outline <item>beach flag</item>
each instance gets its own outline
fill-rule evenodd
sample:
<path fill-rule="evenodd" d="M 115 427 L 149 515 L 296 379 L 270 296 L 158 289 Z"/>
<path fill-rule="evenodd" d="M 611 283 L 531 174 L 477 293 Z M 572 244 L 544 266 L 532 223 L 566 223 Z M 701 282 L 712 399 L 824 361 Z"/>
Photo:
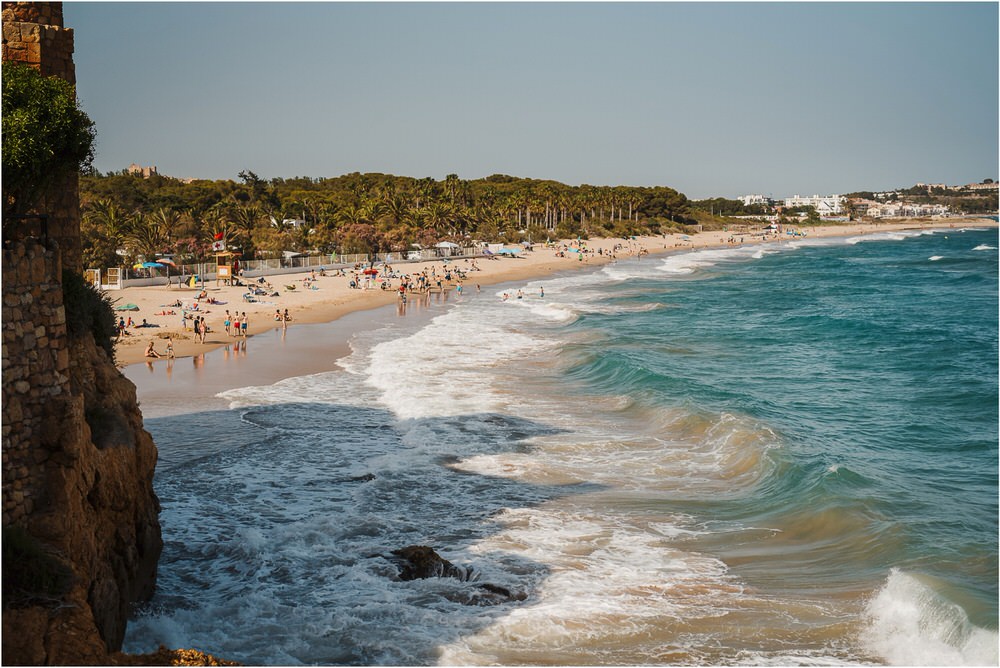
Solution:
<path fill-rule="evenodd" d="M 225 241 L 215 241 L 212 245 L 212 250 L 218 252 L 225 251 Z"/>
<path fill-rule="evenodd" d="M 224 238 L 224 232 L 218 232 L 214 234 L 214 238 L 216 241 L 225 239 Z"/>

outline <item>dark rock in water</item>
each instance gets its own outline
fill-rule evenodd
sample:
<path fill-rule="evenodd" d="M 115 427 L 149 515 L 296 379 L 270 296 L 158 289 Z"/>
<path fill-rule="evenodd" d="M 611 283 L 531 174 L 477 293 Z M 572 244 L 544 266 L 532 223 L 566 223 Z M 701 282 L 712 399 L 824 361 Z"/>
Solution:
<path fill-rule="evenodd" d="M 525 600 L 527 597 L 525 593 L 521 592 L 514 594 L 508 588 L 487 583 L 478 584 L 478 587 L 489 592 L 497 595 L 508 600 Z"/>
<path fill-rule="evenodd" d="M 397 562 L 401 564 L 400 578 L 404 581 L 434 577 L 454 577 L 464 581 L 468 579 L 469 575 L 465 569 L 460 569 L 436 553 L 432 548 L 425 546 L 410 546 L 395 550 L 391 553 L 398 558 Z"/>
<path fill-rule="evenodd" d="M 432 548 L 425 546 L 409 546 L 393 551 L 391 559 L 400 567 L 399 578 L 405 581 L 435 577 L 450 577 L 468 582 L 473 576 L 473 569 L 456 566 L 436 553 Z M 487 583 L 477 583 L 472 590 L 457 591 L 444 595 L 449 599 L 467 605 L 495 605 L 512 601 L 524 601 L 528 596 L 522 592 L 515 593 L 504 587 Z"/>
<path fill-rule="evenodd" d="M 371 481 L 376 479 L 375 475 L 371 473 L 368 473 L 363 475 L 351 477 L 350 480 L 354 482 L 366 482 Z"/>

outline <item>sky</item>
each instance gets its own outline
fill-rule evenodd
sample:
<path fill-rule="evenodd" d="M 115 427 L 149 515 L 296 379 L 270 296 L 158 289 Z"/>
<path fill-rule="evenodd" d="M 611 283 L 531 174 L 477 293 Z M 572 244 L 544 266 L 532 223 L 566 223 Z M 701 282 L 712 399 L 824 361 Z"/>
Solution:
<path fill-rule="evenodd" d="M 377 172 L 416 177 L 477 179 L 497 173 L 581 185 L 670 186 L 695 199 L 756 193 L 777 197 L 889 189 L 923 183 L 965 184 L 998 177 L 998 3 L 557 2 L 553 3 L 225 2 L 221 3 L 65 2 L 64 21 L 74 32 L 78 96 L 97 128 L 96 168 L 103 172 L 123 170 L 130 164 L 156 165 L 162 175 L 229 180 L 247 168 L 262 177 L 333 177 L 352 172 Z"/>

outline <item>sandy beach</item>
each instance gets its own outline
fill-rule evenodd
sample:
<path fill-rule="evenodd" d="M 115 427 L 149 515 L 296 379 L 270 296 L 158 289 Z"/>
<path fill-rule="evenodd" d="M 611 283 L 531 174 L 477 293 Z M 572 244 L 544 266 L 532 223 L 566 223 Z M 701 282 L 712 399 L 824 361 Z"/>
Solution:
<path fill-rule="evenodd" d="M 117 313 L 139 325 L 145 320 L 151 327 L 130 327 L 115 347 L 118 366 L 161 360 L 146 357 L 145 352 L 151 340 L 158 354 L 165 357 L 168 336 L 172 341 L 175 358 L 195 356 L 243 340 L 225 332 L 226 312 L 246 314 L 248 321 L 247 336 L 300 324 L 330 322 L 350 313 L 376 308 L 398 302 L 400 278 L 388 279 L 389 290 L 350 288 L 351 272 L 344 276 L 306 272 L 265 277 L 279 295 L 259 297 L 257 302 L 246 302 L 243 297 L 248 288 L 207 282 L 204 288 L 205 296 L 198 300 L 201 289 L 172 286 L 131 287 L 109 293 L 117 305 L 134 304 L 139 310 Z M 699 248 L 733 246 L 732 232 L 714 231 L 688 236 L 679 234 L 621 239 L 591 239 L 583 243 L 588 253 L 560 252 L 569 242 L 563 242 L 546 247 L 540 244 L 516 257 L 461 259 L 399 263 L 392 266 L 396 274 L 414 277 L 422 273 L 440 278 L 449 270 L 463 272 L 467 278 L 461 283 L 464 290 L 506 282 L 539 278 L 558 272 L 591 267 L 644 253 L 653 255 Z M 849 236 L 907 229 L 973 225 L 997 225 L 992 219 L 972 220 L 901 221 L 893 223 L 834 225 L 801 229 L 807 237 Z M 182 325 L 182 316 L 184 311 L 202 315 L 210 326 L 204 342 L 197 341 L 189 320 Z M 459 280 L 453 275 L 452 280 L 442 282 L 444 290 L 456 290 Z M 275 318 L 276 311 L 287 311 L 292 320 L 284 324 Z M 772 236 L 763 241 L 776 243 L 788 239 L 788 235 Z M 742 243 L 761 243 L 761 238 L 743 235 Z"/>

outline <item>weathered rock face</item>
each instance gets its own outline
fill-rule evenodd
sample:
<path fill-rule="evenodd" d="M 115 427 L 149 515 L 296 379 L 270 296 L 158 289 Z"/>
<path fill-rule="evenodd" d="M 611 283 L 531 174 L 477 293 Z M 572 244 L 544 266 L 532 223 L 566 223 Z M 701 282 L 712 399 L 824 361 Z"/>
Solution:
<path fill-rule="evenodd" d="M 4 221 L 2 276 L 2 382 L 4 579 L 3 664 L 107 664 L 109 651 L 120 648 L 130 604 L 152 594 L 155 583 L 156 563 L 162 546 L 158 521 L 159 504 L 151 486 L 157 453 L 149 434 L 143 430 L 133 385 L 123 377 L 90 333 L 70 333 L 67 312 L 62 281 L 63 268 L 81 272 L 78 182 L 75 175 L 53 188 L 35 212 L 47 216 L 47 226 L 34 221 Z M 62 3 L 3 2 L 2 61 L 27 63 L 48 76 L 59 76 L 74 84 L 73 31 L 63 26 Z"/>
<path fill-rule="evenodd" d="M 153 594 L 157 562 L 162 545 L 158 520 L 159 505 L 152 486 L 157 451 L 149 434 L 143 428 L 134 388 L 90 335 L 69 337 L 58 278 L 59 252 L 31 239 L 8 244 L 3 257 L 3 525 L 24 531 L 70 569 L 72 576 L 67 592 L 55 603 L 7 606 L 3 612 L 3 662 L 22 664 L 81 664 L 106 662 L 107 652 L 120 649 L 130 604 Z"/>

